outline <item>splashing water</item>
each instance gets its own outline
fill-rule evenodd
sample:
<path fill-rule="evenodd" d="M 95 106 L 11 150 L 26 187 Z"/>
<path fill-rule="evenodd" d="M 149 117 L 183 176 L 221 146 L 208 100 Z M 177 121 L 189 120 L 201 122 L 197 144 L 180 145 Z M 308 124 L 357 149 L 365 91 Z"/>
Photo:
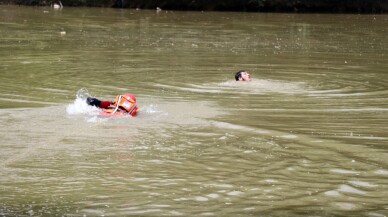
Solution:
<path fill-rule="evenodd" d="M 86 88 L 81 88 L 81 89 L 77 91 L 76 97 L 79 98 L 86 99 L 86 98 L 91 96 Z"/>
<path fill-rule="evenodd" d="M 67 113 L 67 114 L 72 115 L 83 114 L 94 115 L 98 115 L 99 111 L 100 111 L 98 108 L 91 106 L 86 103 L 86 98 L 90 96 L 89 92 L 84 88 L 81 88 L 81 89 L 77 91 L 76 98 L 73 103 L 69 104 L 66 109 Z"/>

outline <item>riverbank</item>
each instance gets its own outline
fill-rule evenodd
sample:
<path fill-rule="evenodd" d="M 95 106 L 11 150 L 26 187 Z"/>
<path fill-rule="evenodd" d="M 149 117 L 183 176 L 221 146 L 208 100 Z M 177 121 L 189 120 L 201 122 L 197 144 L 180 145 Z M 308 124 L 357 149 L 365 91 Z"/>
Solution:
<path fill-rule="evenodd" d="M 111 7 L 116 8 L 151 9 L 160 8 L 164 10 L 179 10 L 202 11 L 236 11 L 259 12 L 287 12 L 310 13 L 320 12 L 321 13 L 388 13 L 388 0 L 382 0 L 378 1 L 374 0 L 344 0 L 340 1 L 326 0 L 246 0 L 216 0 L 212 1 L 198 0 L 140 0 L 62 0 L 61 2 L 64 7 Z M 0 0 L 0 4 L 11 4 L 35 6 L 48 6 L 56 3 L 59 1 L 47 0 Z"/>

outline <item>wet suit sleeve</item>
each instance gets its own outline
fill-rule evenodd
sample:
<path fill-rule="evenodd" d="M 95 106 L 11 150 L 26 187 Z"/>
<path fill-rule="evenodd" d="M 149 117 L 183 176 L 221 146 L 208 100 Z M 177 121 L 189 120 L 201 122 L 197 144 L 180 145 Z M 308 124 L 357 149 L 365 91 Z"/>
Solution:
<path fill-rule="evenodd" d="M 87 104 L 93 106 L 101 108 L 108 108 L 111 104 L 111 102 L 109 101 L 101 101 L 95 98 L 89 97 L 88 97 L 86 101 L 87 101 Z"/>
<path fill-rule="evenodd" d="M 111 104 L 111 102 L 109 101 L 101 101 L 99 107 L 102 108 L 108 108 Z"/>

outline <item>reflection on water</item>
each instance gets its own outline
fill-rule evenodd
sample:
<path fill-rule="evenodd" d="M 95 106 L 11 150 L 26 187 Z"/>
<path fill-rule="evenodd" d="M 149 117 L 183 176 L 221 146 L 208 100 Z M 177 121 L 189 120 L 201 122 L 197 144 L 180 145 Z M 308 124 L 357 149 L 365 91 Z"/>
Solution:
<path fill-rule="evenodd" d="M 0 215 L 9 216 L 145 216 L 306 216 L 387 216 L 388 168 L 386 144 L 388 140 L 387 134 L 388 102 L 386 56 L 388 52 L 386 37 L 388 17 L 383 15 L 278 14 L 190 12 L 117 10 L 90 8 L 66 8 L 58 12 L 49 8 L 1 6 L 0 21 L 0 77 L 0 122 L 4 127 L 0 129 Z M 90 95 L 102 99 L 112 100 L 116 94 L 130 92 L 136 95 L 140 108 L 136 117 L 101 117 L 98 109 L 86 105 L 85 98 Z M 241 69 L 250 71 L 253 82 L 234 82 L 234 73 Z"/>

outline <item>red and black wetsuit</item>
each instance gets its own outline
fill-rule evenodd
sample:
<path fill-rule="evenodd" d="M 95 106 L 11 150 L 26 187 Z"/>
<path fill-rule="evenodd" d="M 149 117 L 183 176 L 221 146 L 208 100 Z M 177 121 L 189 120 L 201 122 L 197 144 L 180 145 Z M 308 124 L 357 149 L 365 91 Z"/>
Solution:
<path fill-rule="evenodd" d="M 101 101 L 95 98 L 89 97 L 88 96 L 87 101 L 86 99 L 88 105 L 94 106 L 96 107 L 105 109 L 109 107 L 112 103 L 111 101 Z"/>

